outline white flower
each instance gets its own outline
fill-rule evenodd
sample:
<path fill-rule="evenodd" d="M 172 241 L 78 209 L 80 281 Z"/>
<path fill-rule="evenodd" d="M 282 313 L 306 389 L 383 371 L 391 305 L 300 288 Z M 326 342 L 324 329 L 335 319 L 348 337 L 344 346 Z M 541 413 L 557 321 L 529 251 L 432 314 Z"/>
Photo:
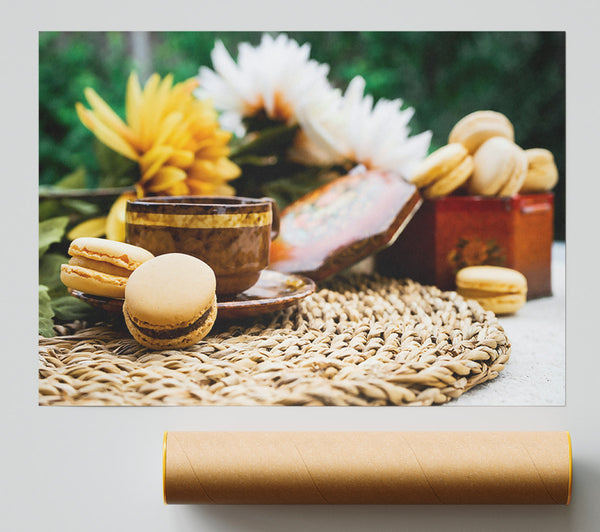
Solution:
<path fill-rule="evenodd" d="M 309 164 L 334 164 L 344 160 L 363 165 L 367 168 L 394 171 L 405 177 L 410 177 L 413 168 L 427 155 L 431 139 L 430 130 L 409 138 L 410 128 L 407 126 L 415 111 L 411 108 L 401 110 L 402 100 L 398 99 L 394 100 L 380 99 L 374 106 L 371 94 L 364 96 L 365 80 L 360 76 L 356 76 L 350 83 L 343 96 L 338 96 L 336 101 L 326 112 L 316 106 L 304 108 L 299 121 L 302 127 L 302 132 L 290 155 L 297 161 Z"/>
<path fill-rule="evenodd" d="M 431 139 L 429 131 L 410 137 L 409 122 L 414 112 L 412 108 L 401 110 L 402 100 L 381 99 L 375 104 L 371 95 L 364 95 L 365 80 L 357 75 L 349 84 L 344 94 L 331 86 L 327 79 L 329 67 L 309 58 L 310 47 L 307 43 L 302 46 L 282 33 L 275 38 L 264 33 L 257 48 L 243 42 L 239 45 L 237 62 L 229 55 L 222 42 L 217 41 L 211 55 L 214 71 L 206 67 L 200 67 L 198 79 L 200 83 L 195 95 L 201 99 L 210 98 L 215 108 L 221 112 L 220 121 L 221 127 L 241 137 L 246 133 L 241 119 L 264 113 L 267 118 L 300 127 L 288 156 L 296 162 L 326 166 L 345 163 L 361 165 L 367 168 L 394 171 L 407 178 L 411 175 L 413 169 L 427 154 Z"/>
<path fill-rule="evenodd" d="M 288 153 L 291 159 L 306 164 L 321 165 L 325 166 L 343 163 L 346 159 L 343 148 L 334 132 L 343 130 L 345 126 L 341 106 L 342 99 L 340 91 L 332 88 L 328 91 L 323 91 L 318 99 L 316 98 L 298 110 L 298 121 L 300 128 L 294 140 L 294 144 Z"/>
<path fill-rule="evenodd" d="M 234 128 L 240 133 L 241 118 L 253 116 L 263 111 L 268 118 L 291 125 L 298 124 L 298 111 L 309 103 L 322 98 L 323 94 L 332 90 L 327 78 L 329 66 L 309 59 L 310 48 L 308 44 L 300 45 L 295 41 L 282 34 L 274 38 L 267 34 L 263 34 L 260 44 L 256 48 L 247 43 L 239 43 L 237 64 L 232 58 L 221 41 L 217 41 L 211 55 L 214 71 L 206 67 L 201 67 L 198 78 L 200 85 L 196 92 L 196 96 L 201 99 L 211 99 L 215 108 L 223 112 L 222 126 Z"/>

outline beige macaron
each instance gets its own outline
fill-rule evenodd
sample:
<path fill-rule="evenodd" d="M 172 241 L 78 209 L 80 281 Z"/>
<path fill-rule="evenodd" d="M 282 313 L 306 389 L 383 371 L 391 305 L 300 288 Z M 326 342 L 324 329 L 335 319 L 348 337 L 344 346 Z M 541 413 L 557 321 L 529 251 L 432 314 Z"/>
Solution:
<path fill-rule="evenodd" d="M 213 270 L 204 262 L 192 256 L 179 253 L 162 254 L 146 262 L 131 275 L 127 283 L 123 311 L 126 324 L 131 334 L 140 344 L 153 349 L 174 349 L 187 347 L 198 342 L 206 336 L 214 324 L 217 315 L 216 280 Z"/>
<path fill-rule="evenodd" d="M 468 192 L 473 195 L 492 196 L 512 196 L 518 193 L 525 179 L 527 171 L 527 159 L 523 150 L 513 142 L 503 137 L 493 137 L 484 142 L 477 151 L 473 158 L 474 165 L 473 172 L 468 184 Z"/>
<path fill-rule="evenodd" d="M 466 267 L 458 271 L 456 275 L 456 284 L 458 294 L 465 298 L 477 300 L 484 309 L 492 311 L 497 314 L 508 314 L 516 312 L 525 304 L 527 293 L 527 280 L 523 274 L 513 269 L 495 266 L 482 265 Z"/>
<path fill-rule="evenodd" d="M 480 110 L 467 115 L 457 122 L 450 132 L 448 140 L 449 143 L 462 143 L 472 155 L 483 143 L 490 138 L 499 136 L 514 141 L 514 127 L 507 117 L 501 113 L 489 110 Z"/>
<path fill-rule="evenodd" d="M 154 257 L 152 253 L 140 247 L 120 242 L 94 237 L 80 237 L 71 242 L 68 252 L 71 257 L 68 264 L 61 265 L 60 279 L 69 288 L 78 290 L 87 294 L 112 298 L 123 298 L 125 294 L 125 286 L 130 275 L 140 265 Z"/>
<path fill-rule="evenodd" d="M 549 150 L 542 148 L 532 148 L 524 151 L 528 162 L 527 174 L 519 192 L 522 193 L 543 192 L 548 191 L 555 187 L 558 181 L 558 170 L 553 155 Z"/>
<path fill-rule="evenodd" d="M 425 197 L 429 198 L 443 196 L 451 193 L 465 183 L 472 173 L 473 167 L 473 161 L 463 144 L 453 143 L 444 146 L 434 151 L 419 164 L 412 173 L 410 181 L 417 186 Z"/>

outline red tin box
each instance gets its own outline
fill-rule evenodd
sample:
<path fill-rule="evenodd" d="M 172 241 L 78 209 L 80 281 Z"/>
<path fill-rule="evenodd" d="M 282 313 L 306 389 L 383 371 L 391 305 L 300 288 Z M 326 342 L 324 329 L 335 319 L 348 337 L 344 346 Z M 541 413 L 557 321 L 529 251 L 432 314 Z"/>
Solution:
<path fill-rule="evenodd" d="M 551 296 L 551 253 L 553 237 L 554 196 L 552 192 L 531 194 L 502 198 L 491 198 L 475 196 L 450 196 L 426 200 L 393 244 L 376 256 L 377 271 L 387 276 L 411 278 L 424 284 L 433 284 L 444 290 L 455 290 L 455 274 L 460 268 L 471 265 L 488 264 L 508 267 L 522 272 L 528 280 L 528 299 Z"/>

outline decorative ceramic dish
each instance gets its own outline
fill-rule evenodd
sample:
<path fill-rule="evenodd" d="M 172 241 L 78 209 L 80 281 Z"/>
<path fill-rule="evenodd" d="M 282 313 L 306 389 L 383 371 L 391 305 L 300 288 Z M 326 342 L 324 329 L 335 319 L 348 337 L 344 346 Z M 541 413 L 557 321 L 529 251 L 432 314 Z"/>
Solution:
<path fill-rule="evenodd" d="M 315 283 L 309 278 L 298 275 L 291 275 L 269 270 L 263 270 L 256 284 L 244 292 L 238 295 L 218 298 L 217 306 L 218 308 L 217 319 L 243 318 L 276 311 L 285 308 L 306 297 L 314 292 L 316 288 Z M 95 307 L 111 312 L 122 312 L 124 299 L 109 298 L 87 294 L 71 288 L 70 293 L 75 297 Z"/>
<path fill-rule="evenodd" d="M 281 213 L 279 237 L 271 243 L 270 268 L 277 271 L 301 274 L 317 281 L 334 274 L 354 264 L 394 242 L 397 237 L 422 203 L 421 197 L 416 187 L 395 174 L 378 171 L 364 171 L 339 178 L 311 192 L 287 207 Z"/>

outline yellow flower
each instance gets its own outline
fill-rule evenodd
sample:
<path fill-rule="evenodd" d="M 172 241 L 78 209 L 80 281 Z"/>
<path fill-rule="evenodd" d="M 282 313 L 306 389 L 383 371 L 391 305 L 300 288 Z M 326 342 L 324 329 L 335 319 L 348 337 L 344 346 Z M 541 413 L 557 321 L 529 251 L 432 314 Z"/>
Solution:
<path fill-rule="evenodd" d="M 128 79 L 126 93 L 126 121 L 122 120 L 92 88 L 86 88 L 84 93 L 91 109 L 86 109 L 82 103 L 76 103 L 76 111 L 82 123 L 102 142 L 115 151 L 139 164 L 141 178 L 135 185 L 137 198 L 152 195 L 231 195 L 236 191 L 227 183 L 241 174 L 240 168 L 228 159 L 231 134 L 220 129 L 217 112 L 210 101 L 195 99 L 193 92 L 199 84 L 193 78 L 173 85 L 173 76 L 169 74 L 162 79 L 158 74 L 153 74 L 142 89 L 136 74 L 132 73 Z M 107 238 L 124 240 L 124 211 L 127 200 L 134 196 L 130 193 L 126 193 L 116 201 L 109 213 L 107 224 Z"/>

